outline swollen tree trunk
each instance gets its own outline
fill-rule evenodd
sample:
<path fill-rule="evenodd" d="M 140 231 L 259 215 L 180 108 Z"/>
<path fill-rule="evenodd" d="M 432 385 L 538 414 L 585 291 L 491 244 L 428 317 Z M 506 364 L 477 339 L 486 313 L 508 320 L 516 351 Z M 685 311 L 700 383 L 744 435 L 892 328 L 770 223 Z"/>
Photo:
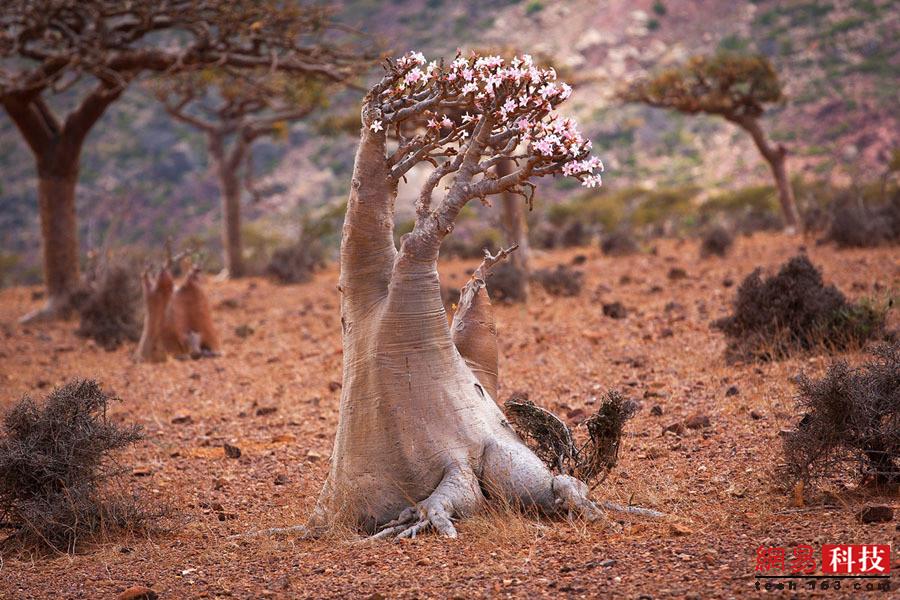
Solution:
<path fill-rule="evenodd" d="M 239 139 L 227 157 L 224 146 L 224 136 L 220 133 L 209 133 L 210 152 L 213 157 L 221 188 L 223 262 L 230 278 L 239 278 L 245 275 L 241 234 L 241 192 L 238 171 L 245 154 L 246 147 L 243 140 Z"/>
<path fill-rule="evenodd" d="M 79 251 L 75 199 L 75 191 L 78 174 L 78 164 L 70 166 L 70 173 L 57 173 L 39 172 L 38 193 L 42 242 L 44 277 L 48 294 L 46 306 L 37 313 L 33 313 L 25 319 L 32 320 L 43 318 L 68 317 L 71 310 L 71 296 L 79 286 Z M 49 162 L 46 157 L 39 162 Z"/>
<path fill-rule="evenodd" d="M 802 224 L 791 184 L 787 174 L 786 165 L 787 149 L 781 144 L 772 145 L 763 131 L 758 119 L 747 117 L 739 117 L 735 122 L 750 133 L 758 149 L 771 168 L 776 184 L 779 200 L 787 227 L 796 232 L 802 230 Z"/>
<path fill-rule="evenodd" d="M 530 250 L 528 242 L 528 229 L 523 198 L 510 192 L 501 194 L 502 223 L 507 246 L 517 246 L 518 250 L 510 256 L 510 261 L 521 278 L 521 296 L 523 301 L 527 301 L 529 294 L 529 279 L 530 273 L 529 264 Z M 509 175 L 512 171 L 511 160 L 500 161 L 497 167 L 497 176 L 502 177 Z"/>
<path fill-rule="evenodd" d="M 354 169 L 342 239 L 340 289 L 342 294 L 343 382 L 339 420 L 329 474 L 307 529 L 314 534 L 342 525 L 374 532 L 379 536 L 411 536 L 429 526 L 450 537 L 457 534 L 451 519 L 473 513 L 484 501 L 498 498 L 549 513 L 576 510 L 593 519 L 601 513 L 587 498 L 587 485 L 567 475 L 553 475 L 539 458 L 521 441 L 495 403 L 497 362 L 495 332 L 483 278 L 492 261 L 488 258 L 462 290 L 460 306 L 450 330 L 441 298 L 437 267 L 438 248 L 455 214 L 427 219 L 402 241 L 399 253 L 393 243 L 393 210 L 396 188 L 389 177 L 384 134 L 370 131 L 366 113 Z M 457 179 L 472 178 L 464 164 Z M 477 135 L 486 138 L 490 128 Z"/>

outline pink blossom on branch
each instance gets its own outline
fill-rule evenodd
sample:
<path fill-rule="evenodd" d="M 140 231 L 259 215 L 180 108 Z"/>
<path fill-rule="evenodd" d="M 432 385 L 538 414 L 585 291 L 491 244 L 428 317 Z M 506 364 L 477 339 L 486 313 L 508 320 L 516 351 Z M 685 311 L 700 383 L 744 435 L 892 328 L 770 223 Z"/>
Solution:
<path fill-rule="evenodd" d="M 397 182 L 415 165 L 426 161 L 435 167 L 419 197 L 418 211 L 421 219 L 432 213 L 430 204 L 432 191 L 442 182 L 450 189 L 441 210 L 449 203 L 460 208 L 466 201 L 508 191 L 530 197 L 534 191 L 533 178 L 549 175 L 560 175 L 576 178 L 589 188 L 600 185 L 601 161 L 590 156 L 591 142 L 582 135 L 573 119 L 560 116 L 555 109 L 571 95 L 571 86 L 558 81 L 555 70 L 535 65 L 531 56 L 524 55 L 507 62 L 500 56 L 458 55 L 448 65 L 442 60 L 428 63 L 421 53 L 411 52 L 386 64 L 386 75 L 365 98 L 364 120 L 374 133 L 388 135 L 398 141 L 396 149 L 388 158 L 391 178 Z M 511 160 L 516 166 L 512 173 L 499 178 L 495 168 L 503 160 Z M 378 129 L 371 126 L 377 119 Z"/>

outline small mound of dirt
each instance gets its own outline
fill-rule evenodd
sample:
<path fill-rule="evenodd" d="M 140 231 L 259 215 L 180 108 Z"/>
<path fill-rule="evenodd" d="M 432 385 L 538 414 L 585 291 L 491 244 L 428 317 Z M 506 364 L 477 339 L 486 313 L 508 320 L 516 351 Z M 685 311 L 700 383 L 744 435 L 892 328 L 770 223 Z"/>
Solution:
<path fill-rule="evenodd" d="M 850 368 L 846 362 L 838 361 L 832 364 L 823 378 L 815 380 L 801 374 L 799 380 L 799 404 L 805 415 L 796 429 L 784 437 L 784 450 L 788 471 L 792 481 L 834 477 L 842 474 L 863 475 L 878 485 L 900 485 L 900 342 L 875 348 L 873 359 L 857 369 Z"/>
<path fill-rule="evenodd" d="M 511 303 L 522 302 L 526 300 L 526 285 L 528 280 L 526 272 L 511 262 L 505 261 L 491 268 L 486 278 L 486 284 L 488 293 L 492 302 L 502 302 Z"/>
<path fill-rule="evenodd" d="M 305 283 L 311 280 L 314 272 L 324 266 L 324 250 L 321 244 L 316 240 L 308 241 L 303 240 L 286 247 L 277 249 L 273 254 L 264 272 L 280 284 L 290 284 Z"/>
<path fill-rule="evenodd" d="M 52 392 L 41 407 L 26 396 L 4 416 L 0 441 L 0 520 L 18 530 L 17 538 L 61 551 L 74 551 L 77 540 L 116 529 L 133 528 L 144 524 L 148 514 L 138 507 L 135 499 L 121 494 L 113 495 L 110 484 L 123 472 L 107 458 L 110 452 L 129 446 L 143 437 L 139 426 L 123 427 L 109 422 L 105 414 L 111 397 L 103 392 L 97 382 L 76 380 Z"/>
<path fill-rule="evenodd" d="M 545 291 L 551 295 L 568 297 L 573 296 L 577 296 L 582 290 L 584 273 L 564 265 L 559 265 L 554 269 L 542 269 L 534 271 L 531 276 L 531 280 L 542 286 Z"/>
<path fill-rule="evenodd" d="M 602 237 L 600 244 L 601 251 L 608 256 L 620 257 L 634 254 L 639 251 L 639 245 L 631 233 L 626 230 L 618 230 Z"/>
<path fill-rule="evenodd" d="M 702 239 L 700 247 L 700 253 L 701 257 L 706 258 L 713 256 L 723 257 L 727 255 L 733 245 L 734 239 L 729 230 L 721 226 L 716 226 L 706 232 Z"/>
<path fill-rule="evenodd" d="M 137 270 L 124 265 L 112 264 L 93 271 L 86 279 L 85 285 L 73 298 L 73 303 L 80 317 L 79 325 L 76 331 L 77 335 L 95 340 L 99 345 L 108 351 L 113 351 L 126 341 L 137 342 L 140 337 L 142 326 L 141 306 L 142 302 L 142 294 Z"/>
<path fill-rule="evenodd" d="M 885 311 L 864 303 L 853 304 L 833 285 L 825 286 L 820 272 L 805 255 L 797 255 L 784 264 L 776 275 L 763 279 L 759 268 L 749 275 L 739 287 L 733 305 L 733 314 L 713 322 L 713 326 L 724 333 L 728 341 L 725 357 L 731 361 L 746 360 L 777 360 L 798 351 L 823 350 L 841 350 L 861 347 L 866 341 L 884 335 Z"/>

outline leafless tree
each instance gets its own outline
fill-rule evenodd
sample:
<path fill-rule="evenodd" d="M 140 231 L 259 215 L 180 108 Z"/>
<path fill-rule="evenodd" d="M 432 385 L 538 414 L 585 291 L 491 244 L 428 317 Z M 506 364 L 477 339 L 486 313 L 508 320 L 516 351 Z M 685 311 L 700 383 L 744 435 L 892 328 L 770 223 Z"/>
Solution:
<path fill-rule="evenodd" d="M 355 69 L 358 53 L 329 38 L 330 29 L 321 25 L 329 18 L 327 9 L 273 0 L 171 0 L 156 2 L 122 2 L 115 0 L 8 0 L 0 4 L 0 102 L 35 156 L 43 247 L 44 276 L 48 294 L 46 306 L 25 318 L 31 320 L 66 316 L 70 311 L 70 296 L 79 283 L 79 268 L 75 194 L 83 142 L 96 123 L 137 77 L 146 72 L 168 73 L 214 65 L 232 69 L 267 69 L 276 64 L 282 72 L 307 74 L 341 82 Z M 56 115 L 47 102 L 49 96 L 67 90 L 79 99 L 65 115 Z"/>

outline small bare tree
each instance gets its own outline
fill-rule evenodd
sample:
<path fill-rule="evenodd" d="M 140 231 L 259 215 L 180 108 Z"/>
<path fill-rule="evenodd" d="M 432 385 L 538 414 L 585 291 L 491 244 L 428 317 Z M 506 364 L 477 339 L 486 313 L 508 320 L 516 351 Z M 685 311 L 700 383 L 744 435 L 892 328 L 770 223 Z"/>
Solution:
<path fill-rule="evenodd" d="M 222 198 L 222 234 L 224 265 L 230 277 L 238 278 L 245 275 L 241 237 L 241 195 L 240 172 L 244 171 L 245 186 L 252 195 L 253 163 L 251 148 L 256 139 L 266 136 L 286 136 L 291 122 L 302 119 L 315 109 L 326 104 L 326 84 L 330 79 L 312 74 L 295 75 L 280 71 L 276 63 L 269 69 L 253 71 L 238 71 L 216 68 L 181 74 L 155 82 L 154 91 L 171 116 L 205 133 L 207 146 L 220 182 Z M 358 67 L 368 66 L 361 54 Z M 350 76 L 353 72 L 348 70 L 345 75 Z"/>
<path fill-rule="evenodd" d="M 639 102 L 652 106 L 672 109 L 689 114 L 703 113 L 717 115 L 737 125 L 749 133 L 761 154 L 772 169 L 786 225 L 797 232 L 802 226 L 786 167 L 787 150 L 783 144 L 773 144 L 764 132 L 760 120 L 765 111 L 765 105 L 782 102 L 784 98 L 782 88 L 773 65 L 763 56 L 722 53 L 712 56 L 696 56 L 679 66 L 663 70 L 654 76 L 640 79 L 619 95 L 628 102 Z"/>
<path fill-rule="evenodd" d="M 528 55 L 507 62 L 498 56 L 458 56 L 449 64 L 429 62 L 417 52 L 387 63 L 387 74 L 365 97 L 361 113 L 362 126 L 343 231 L 340 280 L 344 366 L 340 418 L 328 477 L 306 530 L 313 535 L 340 524 L 361 528 L 380 537 L 408 537 L 430 527 L 447 536 L 457 535 L 452 519 L 468 516 L 487 500 L 503 500 L 551 514 L 577 512 L 592 520 L 603 513 L 589 498 L 586 484 L 568 475 L 554 475 L 516 434 L 496 404 L 498 355 L 496 332 L 483 280 L 489 269 L 509 252 L 488 255 L 462 290 L 458 310 L 448 326 L 436 266 L 442 240 L 452 231 L 456 217 L 469 201 L 507 192 L 531 197 L 534 177 L 561 174 L 575 177 L 588 186 L 600 185 L 600 161 L 589 156 L 591 144 L 580 135 L 574 122 L 552 112 L 571 93 L 568 85 L 557 82 L 555 70 L 537 68 Z M 434 167 L 417 196 L 415 228 L 395 246 L 393 237 L 394 203 L 399 183 L 411 167 L 426 162 Z M 498 177 L 495 167 L 505 160 L 516 166 Z M 424 124 L 411 133 L 403 126 L 415 119 Z"/>
<path fill-rule="evenodd" d="M 212 65 L 238 70 L 270 68 L 275 63 L 282 72 L 301 73 L 342 81 L 358 55 L 331 40 L 322 40 L 328 9 L 270 0 L 172 0 L 164 2 L 123 2 L 116 0 L 7 0 L 0 4 L 0 103 L 34 154 L 37 169 L 44 270 L 48 299 L 45 307 L 27 316 L 26 320 L 66 317 L 71 311 L 70 299 L 79 282 L 79 261 L 75 193 L 80 167 L 80 154 L 86 137 L 110 105 L 120 97 L 134 79 L 144 72 L 172 72 Z M 62 118 L 56 115 L 47 102 L 50 95 L 67 90 L 81 100 Z"/>

